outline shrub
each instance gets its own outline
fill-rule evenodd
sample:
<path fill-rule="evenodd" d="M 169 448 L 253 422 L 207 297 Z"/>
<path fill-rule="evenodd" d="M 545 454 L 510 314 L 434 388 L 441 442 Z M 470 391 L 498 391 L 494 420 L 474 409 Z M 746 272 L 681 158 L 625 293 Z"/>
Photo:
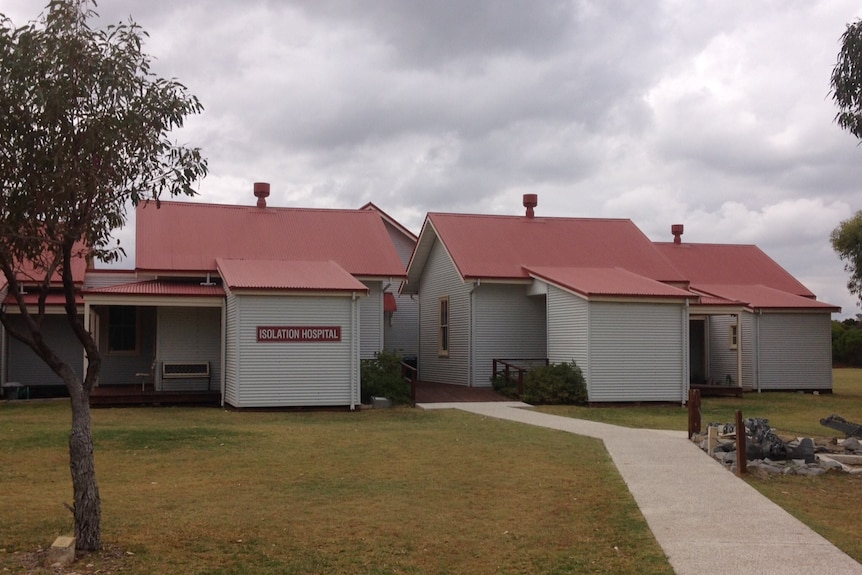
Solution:
<path fill-rule="evenodd" d="M 500 394 L 513 399 L 520 399 L 518 395 L 517 385 L 514 381 L 507 379 L 501 375 L 495 375 L 491 380 L 494 391 Z"/>
<path fill-rule="evenodd" d="M 388 351 L 382 351 L 375 354 L 375 360 L 363 360 L 361 367 L 361 402 L 370 403 L 372 396 L 385 397 L 391 400 L 395 404 L 411 404 L 411 390 L 410 383 L 403 378 L 402 373 L 401 358 L 398 354 Z"/>
<path fill-rule="evenodd" d="M 587 392 L 585 380 L 579 367 L 573 361 L 569 363 L 561 363 L 533 368 L 527 372 L 524 381 L 524 390 L 523 401 L 533 404 L 587 404 Z"/>

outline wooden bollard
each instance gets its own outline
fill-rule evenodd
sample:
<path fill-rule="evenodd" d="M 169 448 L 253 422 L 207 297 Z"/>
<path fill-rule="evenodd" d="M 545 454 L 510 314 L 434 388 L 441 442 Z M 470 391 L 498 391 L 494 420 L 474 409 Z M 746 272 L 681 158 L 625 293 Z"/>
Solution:
<path fill-rule="evenodd" d="M 693 436 L 693 435 L 701 432 L 701 402 L 700 391 L 692 388 L 689 392 L 688 409 L 688 436 L 690 440 Z"/>
<path fill-rule="evenodd" d="M 747 472 L 747 456 L 746 431 L 741 411 L 736 411 L 736 440 L 737 462 L 737 475 L 741 476 Z"/>

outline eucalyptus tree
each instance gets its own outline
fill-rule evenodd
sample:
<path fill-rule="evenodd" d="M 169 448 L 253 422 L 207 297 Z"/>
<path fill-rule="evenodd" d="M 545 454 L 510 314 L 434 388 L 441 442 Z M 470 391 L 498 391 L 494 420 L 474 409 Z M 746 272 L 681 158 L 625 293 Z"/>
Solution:
<path fill-rule="evenodd" d="M 840 40 L 841 47 L 831 77 L 831 91 L 833 99 L 839 110 L 835 118 L 838 125 L 852 134 L 858 139 L 862 139 L 862 20 L 858 20 L 848 25 Z M 841 222 L 833 231 L 830 238 L 833 248 L 845 263 L 845 270 L 851 274 L 847 286 L 850 292 L 857 295 L 862 304 L 862 210 L 852 217 Z"/>
<path fill-rule="evenodd" d="M 158 77 L 151 69 L 151 57 L 141 50 L 146 34 L 133 20 L 99 28 L 89 24 L 97 18 L 92 0 L 51 0 L 39 17 L 17 28 L 7 16 L 0 14 L 0 268 L 10 311 L 0 307 L 0 320 L 8 333 L 31 348 L 65 383 L 71 399 L 72 413 L 69 452 L 74 501 L 73 510 L 78 549 L 93 550 L 101 548 L 101 502 L 96 478 L 89 397 L 102 365 L 97 343 L 84 326 L 72 273 L 80 258 L 113 262 L 123 256 L 123 247 L 111 239 L 114 231 L 126 224 L 127 206 L 168 196 L 196 194 L 192 184 L 207 173 L 206 162 L 198 149 L 175 144 L 170 137 L 189 115 L 202 112 L 201 104 L 179 81 Z M 42 332 L 50 292 L 61 289 L 65 317 L 84 350 L 86 370 L 80 375 L 52 349 Z M 32 299 L 28 307 L 19 287 L 25 279 Z M 18 321 L 9 321 L 12 310 Z"/>
<path fill-rule="evenodd" d="M 843 221 L 832 231 L 830 239 L 834 250 L 845 263 L 845 269 L 850 275 L 847 285 L 849 291 L 858 296 L 860 305 L 862 302 L 862 209 L 853 216 Z"/>

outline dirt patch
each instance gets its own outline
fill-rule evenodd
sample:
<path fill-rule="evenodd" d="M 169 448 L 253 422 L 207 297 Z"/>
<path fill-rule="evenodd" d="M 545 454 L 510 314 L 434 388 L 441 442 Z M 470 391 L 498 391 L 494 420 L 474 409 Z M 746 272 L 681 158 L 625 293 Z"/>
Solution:
<path fill-rule="evenodd" d="M 45 567 L 45 561 L 48 551 L 47 549 L 40 549 L 30 552 L 18 552 L 6 554 L 3 560 L 0 572 L 13 573 L 24 575 L 111 575 L 123 572 L 129 561 L 134 555 L 129 552 L 125 552 L 117 547 L 106 546 L 99 552 L 77 552 L 75 562 L 65 567 Z"/>

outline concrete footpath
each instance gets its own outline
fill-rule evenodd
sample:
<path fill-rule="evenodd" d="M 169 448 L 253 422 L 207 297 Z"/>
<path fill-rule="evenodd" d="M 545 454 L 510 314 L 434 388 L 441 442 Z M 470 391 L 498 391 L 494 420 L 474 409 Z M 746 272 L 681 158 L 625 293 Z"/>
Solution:
<path fill-rule="evenodd" d="M 457 403 L 419 404 L 424 409 L 453 408 L 481 415 L 569 432 L 602 440 L 658 542 L 677 575 L 746 574 L 807 575 L 820 573 L 834 575 L 862 575 L 861 565 L 733 474 L 687 439 L 685 432 L 638 430 L 600 423 L 540 413 L 519 402 Z"/>

